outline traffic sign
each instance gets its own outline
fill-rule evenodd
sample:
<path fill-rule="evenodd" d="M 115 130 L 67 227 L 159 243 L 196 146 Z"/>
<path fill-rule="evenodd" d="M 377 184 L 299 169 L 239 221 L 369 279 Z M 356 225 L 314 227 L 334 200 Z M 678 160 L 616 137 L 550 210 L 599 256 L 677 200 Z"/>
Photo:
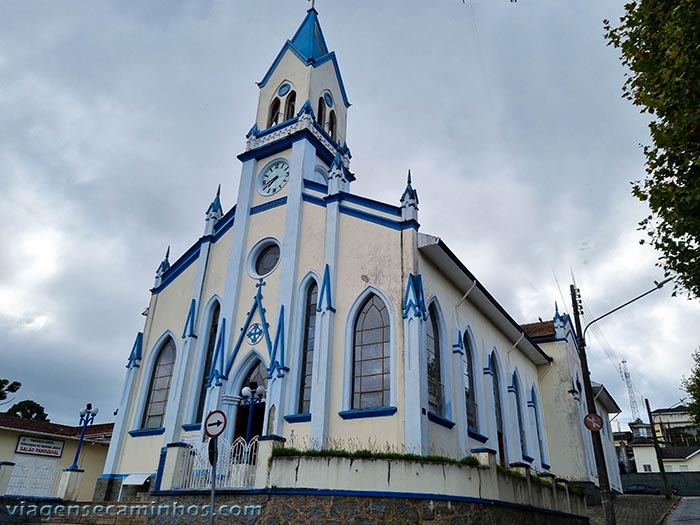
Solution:
<path fill-rule="evenodd" d="M 600 431 L 603 426 L 603 420 L 598 414 L 594 413 L 588 413 L 584 418 L 584 423 L 587 428 L 593 432 Z"/>
<path fill-rule="evenodd" d="M 215 438 L 222 434 L 226 426 L 227 421 L 225 413 L 220 410 L 213 410 L 207 416 L 204 425 L 205 425 L 204 430 L 206 435 L 211 438 Z"/>

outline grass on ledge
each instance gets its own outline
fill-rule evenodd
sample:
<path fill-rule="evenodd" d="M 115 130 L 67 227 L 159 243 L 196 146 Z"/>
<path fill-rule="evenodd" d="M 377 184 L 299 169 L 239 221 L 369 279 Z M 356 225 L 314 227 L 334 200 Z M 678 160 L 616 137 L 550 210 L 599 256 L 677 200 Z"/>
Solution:
<path fill-rule="evenodd" d="M 355 451 L 351 451 L 340 449 L 302 450 L 288 447 L 274 447 L 271 454 L 278 457 L 287 456 L 326 457 L 336 457 L 360 459 L 383 459 L 406 460 L 425 462 L 459 464 L 477 467 L 481 466 L 478 459 L 472 456 L 467 456 L 461 459 L 456 459 L 444 456 L 436 455 L 423 455 L 392 452 L 378 452 L 365 449 Z"/>

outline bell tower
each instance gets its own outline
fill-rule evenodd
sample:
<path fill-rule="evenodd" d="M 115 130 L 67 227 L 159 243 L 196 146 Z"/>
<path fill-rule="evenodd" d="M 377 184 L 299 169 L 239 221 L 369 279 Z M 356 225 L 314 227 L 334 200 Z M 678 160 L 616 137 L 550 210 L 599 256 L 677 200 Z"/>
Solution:
<path fill-rule="evenodd" d="M 296 117 L 304 106 L 309 106 L 306 111 L 331 140 L 338 145 L 345 145 L 346 135 L 347 111 L 349 104 L 334 51 L 329 51 L 319 23 L 317 10 L 311 8 L 293 37 L 286 42 L 262 80 L 258 84 L 260 90 L 255 127 L 260 132 L 279 126 Z"/>

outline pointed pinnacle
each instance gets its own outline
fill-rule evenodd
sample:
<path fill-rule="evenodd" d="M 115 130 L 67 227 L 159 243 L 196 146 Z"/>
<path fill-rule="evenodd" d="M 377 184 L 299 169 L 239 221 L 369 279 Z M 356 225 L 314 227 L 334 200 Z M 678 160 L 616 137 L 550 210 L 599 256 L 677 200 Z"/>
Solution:
<path fill-rule="evenodd" d="M 408 184 L 410 185 L 412 181 L 411 180 L 411 171 L 409 168 L 408 172 L 407 183 Z"/>
<path fill-rule="evenodd" d="M 170 249 L 170 245 L 168 245 L 166 252 L 165 257 L 166 261 L 169 257 Z"/>
<path fill-rule="evenodd" d="M 219 184 L 217 189 L 216 196 L 218 197 L 220 196 L 221 184 Z"/>

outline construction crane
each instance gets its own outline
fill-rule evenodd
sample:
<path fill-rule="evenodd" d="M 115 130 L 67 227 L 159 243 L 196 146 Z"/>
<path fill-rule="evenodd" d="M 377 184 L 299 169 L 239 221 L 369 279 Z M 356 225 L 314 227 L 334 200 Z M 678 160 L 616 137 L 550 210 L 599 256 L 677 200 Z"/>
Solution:
<path fill-rule="evenodd" d="M 641 421 L 639 409 L 636 401 L 634 389 L 629 372 L 627 366 L 627 362 L 624 358 L 620 365 L 620 373 L 627 386 L 628 393 L 633 419 L 636 421 Z"/>

